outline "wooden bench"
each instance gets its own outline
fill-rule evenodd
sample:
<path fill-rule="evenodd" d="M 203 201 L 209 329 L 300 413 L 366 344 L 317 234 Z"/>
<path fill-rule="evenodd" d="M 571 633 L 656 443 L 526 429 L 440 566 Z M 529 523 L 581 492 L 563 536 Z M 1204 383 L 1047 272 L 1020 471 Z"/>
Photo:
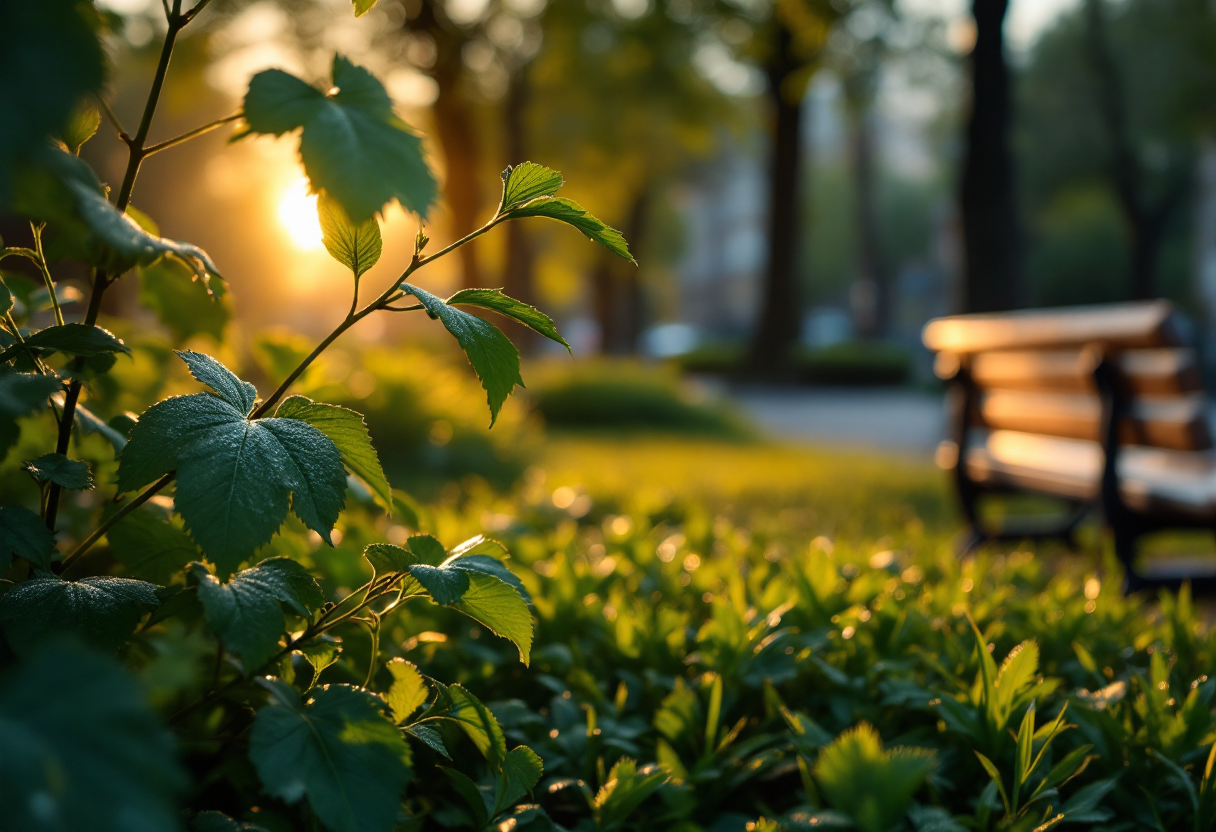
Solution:
<path fill-rule="evenodd" d="M 1185 346 L 1179 316 L 1167 301 L 1155 301 L 1000 314 L 955 316 L 931 321 L 923 331 L 923 343 L 936 353 L 935 371 L 950 384 L 950 437 L 938 450 L 938 463 L 953 473 L 962 509 L 972 531 L 968 549 L 988 540 L 1057 537 L 1072 542 L 1077 526 L 1096 508 L 1114 534 L 1116 553 L 1126 568 L 1128 591 L 1189 579 L 1216 587 L 1216 556 L 1209 559 L 1205 569 L 1138 570 L 1138 542 L 1145 534 L 1171 528 L 1216 529 L 1216 458 L 1208 425 L 1199 364 L 1194 350 Z M 1012 518 L 1001 524 L 985 524 L 980 515 L 981 497 L 1016 492 L 1042 493 L 1064 501 L 1068 511 L 1053 517 Z"/>

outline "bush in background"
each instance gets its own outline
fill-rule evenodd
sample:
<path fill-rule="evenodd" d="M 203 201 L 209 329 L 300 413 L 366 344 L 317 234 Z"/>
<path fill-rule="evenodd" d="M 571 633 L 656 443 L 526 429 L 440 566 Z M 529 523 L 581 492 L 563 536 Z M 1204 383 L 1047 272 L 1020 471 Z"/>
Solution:
<path fill-rule="evenodd" d="M 536 410 L 550 428 L 574 430 L 631 430 L 656 431 L 736 439 L 749 438 L 751 430 L 740 416 L 723 404 L 708 401 L 679 379 L 673 371 L 627 363 L 579 361 L 576 373 L 570 368 L 554 366 L 537 375 L 531 393 Z"/>

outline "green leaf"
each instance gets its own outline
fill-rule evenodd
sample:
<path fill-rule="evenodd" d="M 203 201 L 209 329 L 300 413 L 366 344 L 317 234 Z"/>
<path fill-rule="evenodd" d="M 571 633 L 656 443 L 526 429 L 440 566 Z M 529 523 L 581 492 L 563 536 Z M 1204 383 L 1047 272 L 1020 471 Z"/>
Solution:
<path fill-rule="evenodd" d="M 220 278 L 219 272 L 207 254 L 196 246 L 159 237 L 143 229 L 132 217 L 118 211 L 107 199 L 106 191 L 90 167 L 81 159 L 66 151 L 48 144 L 37 157 L 37 163 L 25 166 L 14 184 L 13 210 L 34 220 L 47 222 L 57 229 L 59 242 L 64 248 L 64 254 L 83 260 L 114 275 L 120 275 L 137 266 L 146 266 L 163 257 L 176 258 L 202 280 L 209 282 L 212 277 Z"/>
<path fill-rule="evenodd" d="M 0 619 L 10 646 L 19 654 L 26 654 L 38 643 L 55 635 L 70 634 L 102 649 L 115 650 L 131 635 L 143 614 L 157 608 L 159 604 L 155 586 L 143 581 L 111 577 L 93 577 L 71 582 L 52 576 L 31 578 L 19 584 L 0 597 Z"/>
<path fill-rule="evenodd" d="M 206 282 L 199 280 L 192 270 L 175 258 L 163 257 L 137 270 L 139 285 L 139 300 L 142 305 L 151 310 L 178 341 L 185 341 L 199 334 L 206 334 L 220 342 L 231 315 L 231 305 L 224 296 L 223 282 L 214 278 Z"/>
<path fill-rule="evenodd" d="M 311 642 L 299 648 L 295 652 L 303 656 L 314 669 L 314 677 L 336 662 L 341 654 L 342 648 L 340 642 L 336 640 L 327 640 L 329 636 Z"/>
<path fill-rule="evenodd" d="M 608 778 L 593 800 L 599 828 L 613 828 L 619 825 L 648 797 L 667 781 L 668 774 L 657 765 L 648 765 L 638 769 L 636 762 L 629 757 L 621 757 L 609 772 Z"/>
<path fill-rule="evenodd" d="M 302 565 L 288 558 L 273 558 L 238 573 L 227 583 L 222 583 L 201 564 L 192 566 L 192 573 L 198 582 L 198 596 L 211 627 L 227 650 L 240 656 L 248 672 L 260 667 L 278 651 L 280 638 L 287 628 L 282 606 L 286 606 L 298 615 L 306 617 L 324 603 L 324 594 L 315 580 Z"/>
<path fill-rule="evenodd" d="M 45 406 L 48 398 L 61 390 L 61 383 L 53 376 L 27 373 L 0 372 L 0 459 L 17 442 L 20 432 L 17 420 L 34 412 Z"/>
<path fill-rule="evenodd" d="M 323 243 L 331 256 L 351 270 L 356 280 L 375 265 L 382 255 L 382 240 L 379 225 L 374 216 L 358 224 L 353 223 L 336 199 L 323 192 L 318 198 L 318 211 Z"/>
<path fill-rule="evenodd" d="M 497 327 L 485 320 L 448 305 L 443 300 L 411 284 L 402 283 L 400 289 L 417 298 L 432 319 L 439 319 L 446 329 L 456 338 L 487 393 L 487 399 L 491 415 L 491 427 L 495 421 L 503 403 L 516 385 L 523 386 L 518 352 L 512 343 Z"/>
<path fill-rule="evenodd" d="M 95 135 L 100 125 L 101 117 L 97 108 L 89 103 L 79 106 L 72 112 L 59 136 L 69 151 L 74 154 L 79 154 L 81 147 Z"/>
<path fill-rule="evenodd" d="M 389 705 L 394 721 L 398 724 L 404 723 L 427 699 L 428 690 L 420 673 L 415 665 L 401 658 L 394 658 L 385 665 L 394 679 L 389 690 L 384 696 Z"/>
<path fill-rule="evenodd" d="M 499 210 L 500 214 L 513 210 L 538 197 L 547 197 L 555 195 L 565 182 L 559 172 L 532 162 L 525 162 L 518 165 L 508 167 L 502 172 L 503 192 Z"/>
<path fill-rule="evenodd" d="M 470 571 L 478 571 L 495 576 L 514 587 L 528 605 L 532 605 L 532 599 L 522 582 L 501 560 L 510 556 L 501 543 L 478 535 L 453 548 L 451 556 L 448 560 L 449 565 Z"/>
<path fill-rule="evenodd" d="M 331 195 L 356 225 L 369 219 L 395 198 L 408 210 L 424 216 L 436 196 L 436 182 L 424 158 L 419 137 L 394 115 L 391 101 L 378 79 L 341 55 L 334 56 L 332 86 L 338 90 L 330 95 L 281 70 L 268 70 L 253 76 L 243 106 L 249 133 L 280 135 L 302 128 L 300 154 L 313 190 Z"/>
<path fill-rule="evenodd" d="M 94 484 L 87 462 L 70 459 L 63 454 L 49 453 L 25 463 L 25 468 L 38 482 L 55 484 L 67 490 L 82 491 L 93 490 Z"/>
<path fill-rule="evenodd" d="M 63 129 L 83 96 L 102 90 L 105 65 L 102 48 L 89 20 L 94 10 L 72 0 L 39 0 L 35 2 L 6 2 L 0 6 L 0 78 L 5 79 L 0 91 L 0 121 L 5 127 L 0 133 L 0 208 L 6 203 L 13 172 L 12 167 L 43 147 L 47 136 Z"/>
<path fill-rule="evenodd" d="M 329 437 L 338 449 L 347 468 L 367 484 L 378 504 L 391 514 L 393 510 L 392 490 L 385 475 L 378 455 L 373 445 L 363 416 L 355 411 L 334 405 L 315 402 L 303 396 L 291 396 L 280 404 L 276 412 L 277 417 L 295 419 L 310 424 Z"/>
<path fill-rule="evenodd" d="M 206 811 L 196 815 L 190 826 L 191 832 L 267 832 L 263 827 L 252 824 L 239 822 L 217 811 Z"/>
<path fill-rule="evenodd" d="M 433 536 L 428 534 L 416 534 L 409 537 L 407 541 L 408 548 L 417 558 L 417 562 L 431 566 L 439 566 L 447 559 L 448 555 L 441 542 Z"/>
<path fill-rule="evenodd" d="M 850 816 L 864 832 L 885 832 L 897 824 L 912 803 L 912 798 L 933 769 L 932 753 L 919 749 L 901 748 L 885 750 L 877 733 L 869 724 L 862 723 L 842 734 L 822 752 L 814 767 L 814 775 L 822 794 L 832 807 Z"/>
<path fill-rule="evenodd" d="M 389 832 L 396 822 L 401 804 L 401 792 L 409 777 L 409 750 L 398 728 L 381 714 L 382 701 L 376 696 L 348 685 L 322 686 L 306 704 L 293 689 L 281 682 L 261 680 L 273 694 L 272 704 L 257 711 L 250 739 L 249 755 L 267 792 L 291 805 L 306 797 L 313 812 L 332 832 Z"/>
<path fill-rule="evenodd" d="M 486 706 L 472 694 L 458 684 L 449 686 L 445 691 L 450 703 L 450 709 L 447 716 L 456 721 L 465 733 L 486 759 L 492 770 L 499 771 L 507 753 L 505 738 L 497 720 Z"/>
<path fill-rule="evenodd" d="M 512 805 L 526 794 L 529 794 L 539 781 L 544 771 L 543 761 L 536 753 L 526 746 L 517 746 L 505 756 L 496 786 L 495 815 Z"/>
<path fill-rule="evenodd" d="M 474 829 L 483 830 L 490 819 L 489 798 L 485 791 L 466 775 L 459 771 L 451 768 L 443 767 L 441 769 L 453 787 L 460 795 L 470 811 Z"/>
<path fill-rule="evenodd" d="M 363 556 L 372 566 L 377 577 L 393 573 L 405 572 L 411 566 L 419 562 L 417 557 L 409 551 L 393 544 L 381 543 L 368 544 L 364 551 Z"/>
<path fill-rule="evenodd" d="M 404 726 L 403 731 L 422 742 L 434 751 L 449 760 L 452 759 L 444 743 L 442 734 L 436 729 L 430 725 L 424 724 L 418 724 L 410 726 Z"/>
<path fill-rule="evenodd" d="M 103 328 L 79 323 L 71 323 L 45 328 L 26 337 L 25 346 L 13 345 L 0 354 L 0 361 L 6 361 L 28 348 L 47 354 L 58 352 L 86 358 L 95 358 L 118 353 L 129 354 L 130 350 L 121 340 Z"/>
<path fill-rule="evenodd" d="M 4 783 L 0 809 L 0 829 L 24 832 L 60 832 L 71 829 L 92 832 L 146 832 L 179 829 L 178 796 L 188 785 L 173 740 L 148 705 L 135 680 L 113 660 L 75 646 L 55 645 L 38 651 L 6 674 L 0 687 L 0 783 Z"/>
<path fill-rule="evenodd" d="M 193 374 L 216 390 L 216 395 L 201 393 L 171 398 L 152 406 L 132 429 L 130 441 L 119 458 L 118 487 L 120 492 L 135 490 L 174 470 L 177 475 L 175 506 L 193 539 L 226 575 L 276 533 L 289 508 L 326 542 L 345 500 L 346 477 L 340 453 L 332 441 L 319 430 L 299 420 L 280 418 L 247 420 L 256 392 L 213 359 L 196 353 L 185 353 Z"/>
<path fill-rule="evenodd" d="M 8 569 L 13 557 L 21 557 L 43 570 L 49 570 L 51 558 L 55 547 L 54 535 L 38 515 L 26 508 L 19 506 L 0 506 L 0 573 Z"/>
<path fill-rule="evenodd" d="M 1007 816 L 1012 814 L 1012 809 L 999 772 L 994 763 L 978 751 L 974 751 L 976 756 L 995 786 L 1000 796 Z"/>
<path fill-rule="evenodd" d="M 357 18 L 365 14 L 376 5 L 377 0 L 353 0 L 354 16 Z"/>
<path fill-rule="evenodd" d="M 126 433 L 129 429 L 129 424 L 124 425 L 123 430 L 116 429 L 115 425 L 122 425 L 130 419 L 125 414 L 121 414 L 109 423 L 103 421 L 95 414 L 86 407 L 78 402 L 75 411 L 75 420 L 78 428 L 85 434 L 101 434 L 112 446 L 116 454 L 124 448 L 127 442 Z"/>
<path fill-rule="evenodd" d="M 186 364 L 192 376 L 199 382 L 209 387 L 224 401 L 240 412 L 242 416 L 248 416 L 252 411 L 257 400 L 257 390 L 253 384 L 243 381 L 217 360 L 206 354 L 188 350 L 175 352 Z"/>
<path fill-rule="evenodd" d="M 521 662 L 525 665 L 530 665 L 530 652 L 533 635 L 532 617 L 527 605 L 516 589 L 509 584 L 493 576 L 476 572 L 468 572 L 469 586 L 460 599 L 455 608 L 482 624 L 496 634 L 509 640 L 517 647 Z"/>
<path fill-rule="evenodd" d="M 479 307 L 492 310 L 512 319 L 528 327 L 547 338 L 564 346 L 570 351 L 570 346 L 558 332 L 554 323 L 548 316 L 531 306 L 509 297 L 496 289 L 464 289 L 448 298 L 445 302 L 450 305 L 461 305 Z"/>
<path fill-rule="evenodd" d="M 158 517 L 146 508 L 130 514 L 108 531 L 107 536 L 111 550 L 129 575 L 162 585 L 166 584 L 189 563 L 198 557 L 197 548 L 186 532 Z"/>
<path fill-rule="evenodd" d="M 580 205 L 572 200 L 563 197 L 541 196 L 507 212 L 511 219 L 530 217 L 546 217 L 560 221 L 573 226 L 590 239 L 601 244 L 617 255 L 637 265 L 636 261 L 629 251 L 627 242 L 621 234 L 589 213 Z"/>

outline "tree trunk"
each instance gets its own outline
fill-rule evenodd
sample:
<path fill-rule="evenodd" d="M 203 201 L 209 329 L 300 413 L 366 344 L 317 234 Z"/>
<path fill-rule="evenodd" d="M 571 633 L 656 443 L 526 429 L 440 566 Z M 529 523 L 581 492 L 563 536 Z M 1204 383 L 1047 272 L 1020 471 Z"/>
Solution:
<path fill-rule="evenodd" d="M 963 309 L 969 312 L 1003 311 L 1016 307 L 1020 296 L 1018 230 L 1012 156 L 1010 145 L 1011 107 L 1009 73 L 1003 49 L 1003 24 L 1009 0 L 973 0 L 972 8 L 976 29 L 976 42 L 970 57 L 972 93 L 960 197 L 963 238 Z"/>
<path fill-rule="evenodd" d="M 769 97 L 773 121 L 773 139 L 769 171 L 768 259 L 763 288 L 761 312 L 750 345 L 747 367 L 749 378 L 778 378 L 788 375 L 791 366 L 790 353 L 799 336 L 801 312 L 797 282 L 798 238 L 800 234 L 801 153 L 800 142 L 802 115 L 801 100 L 784 89 L 787 80 L 798 67 L 791 55 L 791 36 L 784 27 L 779 27 L 776 56 L 767 68 Z"/>
<path fill-rule="evenodd" d="M 463 68 L 461 52 L 469 37 L 447 18 L 434 0 L 423 0 L 418 7 L 418 13 L 406 22 L 409 29 L 427 33 L 434 39 L 437 54 L 434 66 L 428 71 L 438 86 L 438 96 L 433 106 L 437 138 L 445 163 L 444 197 L 451 215 L 453 240 L 478 228 L 487 218 L 482 216 L 482 196 L 479 177 L 481 156 L 470 102 L 464 92 L 462 82 Z M 477 256 L 477 246 L 475 242 L 461 247 L 457 252 L 463 287 L 470 288 L 482 285 Z"/>
<path fill-rule="evenodd" d="M 601 339 L 601 352 L 606 355 L 631 355 L 636 353 L 645 320 L 645 301 L 637 267 L 605 252 L 600 255 L 593 279 L 594 306 Z M 640 251 L 649 213 L 650 189 L 644 185 L 634 198 L 624 228 L 624 234 L 634 252 Z"/>
<path fill-rule="evenodd" d="M 526 222 L 512 221 L 506 224 L 503 288 L 506 294 L 532 306 L 536 304 L 533 283 L 534 256 Z M 526 65 L 513 72 L 504 105 L 504 122 L 508 164 L 517 165 L 527 160 L 526 114 L 529 95 L 528 69 Z M 525 355 L 535 353 L 542 345 L 542 337 L 523 326 L 503 320 L 504 330 Z"/>
<path fill-rule="evenodd" d="M 865 102 L 856 102 L 852 108 L 850 130 L 855 200 L 855 222 L 857 233 L 857 278 L 854 284 L 853 311 L 858 334 L 866 338 L 880 338 L 886 333 L 889 317 L 889 292 L 883 260 L 877 213 L 877 181 L 875 169 L 873 127 L 869 110 Z"/>
<path fill-rule="evenodd" d="M 1109 177 L 1128 231 L 1130 247 L 1130 291 L 1132 299 L 1150 299 L 1157 296 L 1157 264 L 1164 230 L 1169 216 L 1186 190 L 1177 183 L 1168 189 L 1157 205 L 1151 205 L 1144 188 L 1144 173 L 1130 135 L 1128 124 L 1126 97 L 1118 65 L 1110 49 L 1100 0 L 1086 0 L 1085 11 L 1089 56 L 1098 90 L 1097 99 L 1103 125 L 1110 143 Z"/>

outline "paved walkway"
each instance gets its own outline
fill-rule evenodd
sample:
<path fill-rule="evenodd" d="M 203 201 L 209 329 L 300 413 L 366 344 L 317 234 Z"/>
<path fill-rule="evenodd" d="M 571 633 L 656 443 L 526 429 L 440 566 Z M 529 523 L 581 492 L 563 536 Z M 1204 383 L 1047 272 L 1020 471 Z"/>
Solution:
<path fill-rule="evenodd" d="M 742 388 L 723 393 L 739 406 L 769 435 L 782 439 L 852 447 L 902 451 L 930 456 L 944 435 L 945 421 L 943 398 L 939 395 L 896 388 L 856 389 Z"/>

